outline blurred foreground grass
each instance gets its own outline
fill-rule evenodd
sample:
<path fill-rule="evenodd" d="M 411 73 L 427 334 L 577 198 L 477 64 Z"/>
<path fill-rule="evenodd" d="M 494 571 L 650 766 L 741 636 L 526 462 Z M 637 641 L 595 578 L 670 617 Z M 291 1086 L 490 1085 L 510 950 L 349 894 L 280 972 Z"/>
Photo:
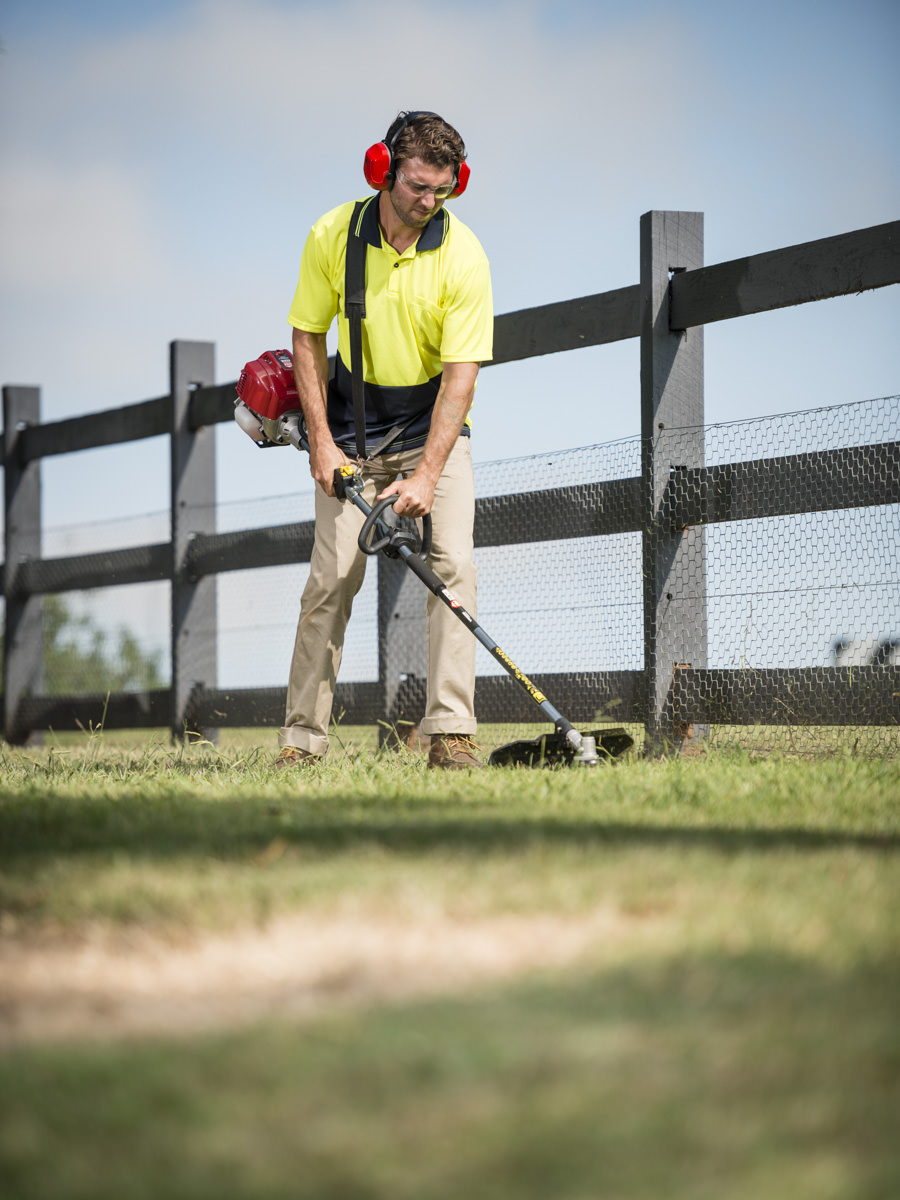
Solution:
<path fill-rule="evenodd" d="M 592 771 L 496 771 L 437 778 L 416 758 L 351 745 L 312 772 L 275 773 L 271 748 L 117 744 L 105 739 L 3 754 L 0 805 L 0 904 L 3 938 L 16 944 L 138 928 L 177 938 L 265 922 L 278 914 L 354 912 L 384 918 L 588 913 L 601 907 L 621 915 L 629 935 L 597 942 L 580 966 L 479 989 L 462 998 L 415 1002 L 185 1039 L 11 1047 L 0 1058 L 0 1182 L 7 1197 L 193 1197 L 458 1198 L 717 1197 L 874 1198 L 900 1195 L 897 1115 L 900 1098 L 900 763 L 845 755 L 814 762 L 717 751 L 698 759 L 652 762 L 637 759 Z"/>
<path fill-rule="evenodd" d="M 896 970 L 872 963 L 838 973 L 805 957 L 768 953 L 732 954 L 723 951 L 669 956 L 480 994 L 470 998 L 323 1019 L 303 1027 L 276 1025 L 179 1044 L 155 1043 L 20 1050 L 0 1060 L 0 1092 L 5 1108 L 0 1151 L 6 1197 L 78 1198 L 243 1197 L 532 1200 L 628 1197 L 704 1200 L 790 1197 L 794 1200 L 885 1200 L 898 1194 Z"/>

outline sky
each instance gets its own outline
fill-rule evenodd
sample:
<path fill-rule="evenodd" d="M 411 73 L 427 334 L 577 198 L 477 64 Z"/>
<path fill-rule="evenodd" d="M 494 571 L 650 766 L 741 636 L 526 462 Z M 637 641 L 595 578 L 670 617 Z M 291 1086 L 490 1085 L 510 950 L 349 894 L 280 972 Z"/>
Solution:
<path fill-rule="evenodd" d="M 496 314 L 638 283 L 640 216 L 651 209 L 704 212 L 706 262 L 710 264 L 895 220 L 900 209 L 899 73 L 900 9 L 895 0 L 683 0 L 678 6 L 642 0 L 145 0 L 0 0 L 0 382 L 41 385 L 45 421 L 136 403 L 168 392 L 168 344 L 175 339 L 215 342 L 217 382 L 236 380 L 243 363 L 290 341 L 286 317 L 308 228 L 325 210 L 367 193 L 362 158 L 401 108 L 435 109 L 461 130 L 473 172 L 466 194 L 449 204 L 479 237 L 491 262 Z M 705 421 L 715 423 L 900 393 L 900 287 L 710 325 L 705 332 Z M 640 429 L 639 350 L 633 340 L 483 370 L 473 415 L 476 463 L 635 437 Z M 45 522 L 50 527 L 164 510 L 168 500 L 168 451 L 165 438 L 43 462 Z M 217 428 L 219 500 L 230 506 L 311 489 L 305 461 L 292 451 L 259 453 L 230 422 Z"/>
<path fill-rule="evenodd" d="M 362 155 L 401 108 L 432 107 L 458 127 L 466 140 L 473 178 L 453 210 L 475 231 L 490 257 L 497 314 L 637 283 L 639 216 L 652 208 L 704 211 L 707 264 L 894 220 L 900 209 L 899 75 L 900 7 L 892 0 L 764 0 L 760 3 L 543 0 L 364 0 L 147 0 L 130 6 L 104 0 L 0 0 L 0 382 L 41 385 L 45 420 L 135 403 L 167 392 L 168 343 L 177 338 L 215 342 L 218 382 L 236 379 L 244 362 L 290 340 L 286 318 L 307 230 L 323 211 L 366 192 Z M 706 330 L 706 419 L 710 423 L 900 392 L 900 287 L 713 325 Z M 473 417 L 475 460 L 487 461 L 633 436 L 639 432 L 639 360 L 636 340 L 483 371 Z M 161 441 L 45 462 L 47 519 L 81 519 L 98 510 L 143 511 L 166 506 L 167 454 Z M 219 427 L 220 499 L 231 500 L 298 487 L 299 460 L 258 454 L 235 427 Z"/>

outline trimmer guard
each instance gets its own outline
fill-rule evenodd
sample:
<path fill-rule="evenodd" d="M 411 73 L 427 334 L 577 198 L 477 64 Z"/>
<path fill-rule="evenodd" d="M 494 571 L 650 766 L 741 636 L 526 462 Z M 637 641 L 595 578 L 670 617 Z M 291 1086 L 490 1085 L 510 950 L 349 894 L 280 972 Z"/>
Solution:
<path fill-rule="evenodd" d="M 526 767 L 555 766 L 569 766 L 574 762 L 577 753 L 562 733 L 552 732 L 532 739 L 512 742 L 497 748 L 489 755 L 488 763 L 492 766 L 522 766 Z M 600 762 L 610 761 L 622 755 L 633 746 L 633 739 L 623 728 L 606 728 L 582 732 L 582 736 L 594 737 Z"/>

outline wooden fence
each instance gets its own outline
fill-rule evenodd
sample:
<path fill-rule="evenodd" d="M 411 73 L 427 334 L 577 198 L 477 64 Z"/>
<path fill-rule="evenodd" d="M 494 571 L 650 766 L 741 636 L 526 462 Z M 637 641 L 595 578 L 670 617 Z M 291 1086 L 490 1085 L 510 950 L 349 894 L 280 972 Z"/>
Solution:
<path fill-rule="evenodd" d="M 707 670 L 705 529 L 715 522 L 900 502 L 900 442 L 770 460 L 706 468 L 703 445 L 703 326 L 707 323 L 900 283 L 900 221 L 711 266 L 703 266 L 703 214 L 653 211 L 640 218 L 640 283 L 625 288 L 499 316 L 495 322 L 494 364 L 637 337 L 641 343 L 641 476 L 477 501 L 476 546 L 508 544 L 512 522 L 522 543 L 560 536 L 595 536 L 641 531 L 643 550 L 644 665 L 642 670 L 538 675 L 534 679 L 572 720 L 581 724 L 615 701 L 617 719 L 644 723 L 651 748 L 678 744 L 688 725 L 785 723 L 784 695 L 791 694 L 790 721 L 801 724 L 900 724 L 900 668 L 880 666 L 807 670 Z M 212 345 L 179 341 L 171 345 L 170 394 L 118 409 L 41 425 L 39 388 L 4 386 L 5 550 L 4 736 L 12 744 L 22 743 L 36 730 L 85 728 L 103 719 L 107 728 L 169 727 L 176 738 L 191 730 L 283 723 L 284 688 L 219 689 L 216 685 L 215 577 L 220 572 L 309 561 L 313 537 L 312 522 L 216 534 L 214 425 L 232 419 L 235 384 L 214 384 Z M 71 696 L 42 695 L 41 597 L 46 593 L 170 579 L 172 688 L 153 692 Z M 40 463 L 44 457 L 167 434 L 171 445 L 171 540 L 141 547 L 48 560 L 41 558 Z M 401 565 L 379 558 L 379 679 L 370 683 L 339 683 L 335 702 L 349 725 L 398 720 L 421 706 L 422 671 L 408 670 L 408 650 L 398 642 L 392 615 L 409 606 L 412 581 Z M 475 709 L 482 720 L 534 720 L 533 706 L 505 676 L 478 678 Z M 836 470 L 847 454 L 866 460 L 864 474 Z M 666 430 L 696 430 L 693 440 L 679 437 L 676 463 Z"/>

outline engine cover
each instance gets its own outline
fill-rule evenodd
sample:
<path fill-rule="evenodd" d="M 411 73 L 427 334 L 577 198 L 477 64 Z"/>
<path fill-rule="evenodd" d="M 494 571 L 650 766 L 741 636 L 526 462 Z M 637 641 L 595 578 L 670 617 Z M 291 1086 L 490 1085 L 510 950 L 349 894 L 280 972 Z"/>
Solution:
<path fill-rule="evenodd" d="M 246 364 L 241 373 L 236 388 L 238 396 L 251 411 L 266 420 L 277 420 L 286 412 L 299 409 L 298 395 L 294 380 L 291 353 L 285 349 L 264 352 L 256 359 Z"/>

